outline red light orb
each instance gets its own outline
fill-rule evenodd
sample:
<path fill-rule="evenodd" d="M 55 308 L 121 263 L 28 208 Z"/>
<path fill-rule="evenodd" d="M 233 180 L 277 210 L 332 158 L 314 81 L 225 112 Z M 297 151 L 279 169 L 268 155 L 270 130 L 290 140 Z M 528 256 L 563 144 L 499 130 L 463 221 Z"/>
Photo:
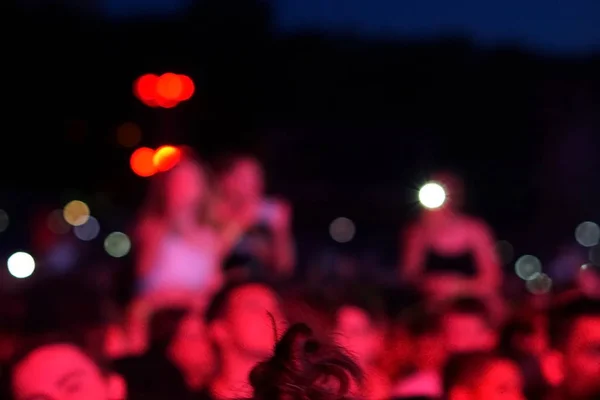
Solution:
<path fill-rule="evenodd" d="M 180 98 L 183 91 L 183 86 L 182 81 L 179 75 L 172 73 L 165 73 L 159 77 L 156 87 L 156 91 L 159 96 L 167 100 L 175 101 L 179 101 Z"/>
<path fill-rule="evenodd" d="M 192 97 L 195 91 L 195 86 L 193 80 L 187 75 L 171 73 L 165 73 L 160 76 L 153 74 L 147 74 L 143 75 L 136 80 L 134 84 L 134 94 L 141 102 L 151 107 L 173 108 L 180 102 L 188 100 Z"/>
<path fill-rule="evenodd" d="M 193 80 L 189 77 L 185 75 L 179 75 L 182 86 L 182 90 L 179 99 L 179 101 L 185 101 L 190 99 L 193 95 L 195 91 L 195 86 Z"/>
<path fill-rule="evenodd" d="M 166 99 L 162 96 L 158 96 L 156 100 L 157 105 L 162 108 L 173 108 L 178 105 L 178 101 L 170 99 Z"/>
<path fill-rule="evenodd" d="M 159 79 L 158 75 L 152 74 L 146 74 L 138 78 L 134 84 L 134 93 L 139 100 L 143 103 L 151 107 L 157 107 L 157 100 L 156 102 L 157 95 L 157 86 Z"/>
<path fill-rule="evenodd" d="M 153 160 L 155 153 L 153 149 L 146 147 L 136 149 L 131 156 L 130 161 L 130 165 L 133 172 L 137 175 L 141 177 L 149 177 L 153 175 L 158 171 L 154 164 Z"/>

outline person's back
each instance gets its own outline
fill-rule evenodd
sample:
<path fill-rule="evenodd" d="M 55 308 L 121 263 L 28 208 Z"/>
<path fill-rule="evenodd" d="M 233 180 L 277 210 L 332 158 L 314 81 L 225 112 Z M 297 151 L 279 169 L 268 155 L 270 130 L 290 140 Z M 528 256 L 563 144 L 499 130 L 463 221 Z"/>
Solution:
<path fill-rule="evenodd" d="M 465 297 L 454 300 L 442 311 L 442 317 L 441 321 L 444 338 L 448 352 L 453 354 L 476 351 L 488 351 L 494 349 L 497 343 L 498 336 L 486 306 L 483 302 L 476 298 Z"/>
<path fill-rule="evenodd" d="M 149 330 L 150 342 L 148 351 L 142 355 L 125 358 L 115 361 L 115 369 L 127 379 L 130 390 L 130 400 L 149 400 L 186 399 L 198 393 L 202 393 L 213 368 L 213 359 L 210 345 L 202 318 L 196 312 L 184 307 L 174 307 L 156 311 L 151 317 Z"/>
<path fill-rule="evenodd" d="M 442 370 L 447 357 L 446 347 L 443 338 L 443 333 L 440 319 L 438 315 L 418 308 L 411 317 L 407 326 L 410 336 L 410 345 L 412 349 L 412 362 L 413 372 L 399 380 L 394 385 L 391 393 L 393 398 L 411 399 L 416 398 L 439 398 L 443 395 Z"/>
<path fill-rule="evenodd" d="M 167 400 L 171 398 L 185 398 L 187 395 L 183 378 L 175 366 L 163 357 L 154 353 L 137 356 L 132 356 L 117 360 L 114 365 L 116 371 L 120 373 L 126 379 L 129 389 L 129 400 Z"/>
<path fill-rule="evenodd" d="M 377 363 L 383 354 L 384 324 L 385 326 L 384 307 L 382 300 L 375 294 L 360 288 L 348 288 L 346 293 L 338 303 L 333 316 L 333 340 L 348 352 L 362 369 L 364 376 L 364 395 L 369 398 L 376 399 L 383 399 L 389 397 L 389 381 L 380 369 Z"/>

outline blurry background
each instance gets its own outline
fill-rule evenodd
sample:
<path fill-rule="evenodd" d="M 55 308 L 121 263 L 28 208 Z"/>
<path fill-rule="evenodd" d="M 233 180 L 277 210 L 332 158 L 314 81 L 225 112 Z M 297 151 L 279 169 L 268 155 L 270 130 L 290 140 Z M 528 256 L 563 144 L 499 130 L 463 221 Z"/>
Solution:
<path fill-rule="evenodd" d="M 267 167 L 270 192 L 283 194 L 293 202 L 301 264 L 328 248 L 342 253 L 349 249 L 379 268 L 391 268 L 396 262 L 398 230 L 417 211 L 416 191 L 434 168 L 450 168 L 464 175 L 469 188 L 468 210 L 488 220 L 499 238 L 513 243 L 515 255 L 533 253 L 546 262 L 556 257 L 561 246 L 575 243 L 574 231 L 579 222 L 600 218 L 600 163 L 597 153 L 600 143 L 600 3 L 593 1 L 516 1 L 460 2 L 459 6 L 440 1 L 368 1 L 153 0 L 27 1 L 12 2 L 3 13 L 4 46 L 2 59 L 4 104 L 0 188 L 1 219 L 0 252 L 4 259 L 14 251 L 44 249 L 47 215 L 75 198 L 86 202 L 101 225 L 97 239 L 68 244 L 79 249 L 78 264 L 110 262 L 102 246 L 103 239 L 110 231 L 128 231 L 144 193 L 146 181 L 132 173 L 128 161 L 133 149 L 121 146 L 117 133 L 124 123 L 134 123 L 141 133 L 140 145 L 154 147 L 164 144 L 190 143 L 206 158 L 222 150 L 243 149 L 258 153 Z M 132 84 L 142 73 L 187 73 L 197 86 L 193 98 L 171 109 L 150 109 L 133 96 Z M 329 237 L 329 223 L 340 215 L 354 220 L 357 231 L 353 242 L 338 245 Z M 12 286 L 13 279 L 2 270 L 2 287 Z M 74 253 L 65 245 L 60 264 Z"/>

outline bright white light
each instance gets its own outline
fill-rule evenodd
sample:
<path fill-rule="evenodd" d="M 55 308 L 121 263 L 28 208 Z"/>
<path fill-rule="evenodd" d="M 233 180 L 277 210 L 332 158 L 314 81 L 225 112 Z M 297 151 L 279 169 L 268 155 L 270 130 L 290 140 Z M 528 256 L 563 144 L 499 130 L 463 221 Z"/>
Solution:
<path fill-rule="evenodd" d="M 21 278 L 26 278 L 32 275 L 35 269 L 35 262 L 32 256 L 25 252 L 16 252 L 9 257 L 7 263 L 9 273 L 16 278 L 23 279 Z"/>
<path fill-rule="evenodd" d="M 441 207 L 444 203 L 446 199 L 446 194 L 444 188 L 438 183 L 431 182 L 424 185 L 419 191 L 419 200 L 422 205 L 426 208 L 431 209 L 435 209 Z"/>

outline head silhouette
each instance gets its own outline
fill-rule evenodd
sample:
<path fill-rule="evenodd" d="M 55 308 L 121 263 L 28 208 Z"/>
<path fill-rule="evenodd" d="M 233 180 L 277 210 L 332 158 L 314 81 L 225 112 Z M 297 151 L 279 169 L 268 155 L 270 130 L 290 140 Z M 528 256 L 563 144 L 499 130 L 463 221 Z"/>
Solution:
<path fill-rule="evenodd" d="M 276 346 L 273 357 L 257 365 L 250 374 L 250 382 L 254 390 L 254 399 L 259 400 L 277 400 L 281 399 L 292 400 L 337 400 L 353 398 L 353 389 L 362 381 L 362 375 L 359 367 L 338 347 L 317 341 L 314 337 L 311 329 L 306 324 L 296 324 L 290 327 Z"/>

